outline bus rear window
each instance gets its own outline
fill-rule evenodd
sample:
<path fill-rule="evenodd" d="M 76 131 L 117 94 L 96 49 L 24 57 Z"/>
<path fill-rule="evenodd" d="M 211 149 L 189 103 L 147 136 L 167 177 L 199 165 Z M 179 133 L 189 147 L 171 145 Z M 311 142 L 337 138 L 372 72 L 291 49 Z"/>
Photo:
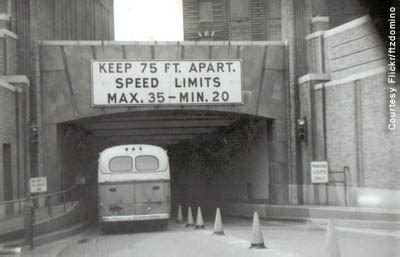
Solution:
<path fill-rule="evenodd" d="M 132 171 L 133 165 L 133 161 L 131 157 L 127 156 L 122 156 L 118 157 L 115 157 L 110 161 L 109 166 L 110 171 L 115 172 L 119 172 Z"/>
<path fill-rule="evenodd" d="M 136 169 L 139 171 L 148 171 L 157 170 L 159 167 L 159 162 L 157 158 L 153 156 L 148 155 L 145 155 L 141 156 L 137 156 L 135 160 Z"/>

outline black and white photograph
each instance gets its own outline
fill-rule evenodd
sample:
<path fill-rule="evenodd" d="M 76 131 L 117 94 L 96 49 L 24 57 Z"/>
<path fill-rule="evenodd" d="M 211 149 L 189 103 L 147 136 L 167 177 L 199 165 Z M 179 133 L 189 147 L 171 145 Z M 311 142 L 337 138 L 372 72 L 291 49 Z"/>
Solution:
<path fill-rule="evenodd" d="M 400 58 L 400 0 L 0 0 L 0 256 L 55 257 L 400 257 Z"/>

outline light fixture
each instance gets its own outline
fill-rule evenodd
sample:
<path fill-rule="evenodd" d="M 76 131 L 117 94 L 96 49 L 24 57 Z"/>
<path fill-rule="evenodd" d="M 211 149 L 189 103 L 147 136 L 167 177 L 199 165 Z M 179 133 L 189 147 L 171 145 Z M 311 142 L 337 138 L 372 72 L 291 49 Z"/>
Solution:
<path fill-rule="evenodd" d="M 297 119 L 297 137 L 299 141 L 302 141 L 307 142 L 307 122 L 306 117 L 302 117 Z"/>

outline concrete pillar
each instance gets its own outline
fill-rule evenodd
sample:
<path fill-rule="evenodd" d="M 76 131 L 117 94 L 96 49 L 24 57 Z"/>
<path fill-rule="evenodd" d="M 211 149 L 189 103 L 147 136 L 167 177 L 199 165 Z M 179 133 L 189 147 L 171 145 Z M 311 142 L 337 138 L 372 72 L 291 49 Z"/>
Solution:
<path fill-rule="evenodd" d="M 6 29 L 1 29 L 0 32 L 0 75 L 7 75 L 12 74 L 10 75 L 16 74 L 17 70 L 17 65 L 16 67 L 17 59 L 17 35 L 14 33 Z"/>
<path fill-rule="evenodd" d="M 290 184 L 290 175 L 289 170 L 287 148 L 288 150 L 287 120 L 283 119 L 275 119 L 272 126 L 272 143 L 269 155 L 270 155 L 270 163 L 271 161 L 270 169 L 269 202 L 272 204 L 288 204 L 293 202 L 293 200 L 289 193 L 291 185 Z"/>
<path fill-rule="evenodd" d="M 308 72 L 307 74 L 319 73 L 320 74 L 325 73 L 327 68 L 326 67 L 325 53 L 324 46 L 325 48 L 324 39 L 324 30 L 319 30 L 307 35 L 306 37 L 307 43 L 307 52 Z M 328 25 L 323 25 L 326 26 L 330 26 Z"/>
<path fill-rule="evenodd" d="M 313 161 L 322 161 L 326 160 L 326 150 L 325 114 L 325 93 L 321 83 L 328 81 L 331 77 L 326 72 L 325 49 L 324 34 L 325 30 L 329 28 L 329 21 L 328 17 L 319 16 L 311 18 L 311 27 L 313 31 L 305 37 L 307 42 L 307 61 L 308 73 L 298 79 L 299 88 L 300 108 L 299 117 L 306 117 L 307 125 L 307 140 L 301 143 L 300 149 L 302 172 L 301 172 L 303 188 L 302 196 L 305 204 L 320 204 L 326 202 L 326 198 L 324 186 L 311 184 L 310 169 L 310 163 Z"/>
<path fill-rule="evenodd" d="M 19 88 L 19 104 L 18 113 L 19 119 L 18 123 L 19 145 L 19 171 L 20 181 L 19 198 L 24 197 L 29 191 L 28 187 L 30 175 L 30 165 L 29 142 L 29 122 L 30 118 L 29 97 L 29 80 L 25 76 L 21 76 L 21 81 L 18 77 L 16 83 L 15 81 L 15 86 Z"/>
<path fill-rule="evenodd" d="M 318 56 L 314 51 L 314 40 L 310 46 L 307 37 L 311 32 L 326 29 L 325 18 L 312 18 L 316 16 L 326 15 L 327 11 L 327 3 L 323 0 L 308 0 L 304 1 L 300 0 L 291 1 L 287 0 L 282 0 L 282 39 L 287 40 L 288 46 L 288 67 L 289 71 L 288 100 L 288 115 L 289 119 L 288 123 L 289 153 L 289 168 L 291 172 L 289 179 L 289 196 L 291 203 L 295 204 L 304 202 L 303 195 L 303 186 L 297 187 L 296 184 L 304 184 L 305 180 L 303 168 L 304 168 L 302 155 L 304 152 L 303 147 L 298 141 L 296 137 L 296 129 L 295 125 L 298 118 L 302 115 L 301 110 L 302 93 L 300 87 L 298 87 L 298 78 L 311 72 L 323 72 L 325 68 L 323 58 L 321 58 L 319 63 L 315 64 L 314 59 Z M 320 46 L 315 48 L 319 51 L 323 51 L 323 43 Z"/>
<path fill-rule="evenodd" d="M 10 21 L 10 16 L 8 14 L 4 13 L 0 13 L 0 29 L 9 29 Z"/>
<path fill-rule="evenodd" d="M 311 161 L 322 161 L 326 160 L 325 146 L 324 115 L 324 107 L 325 101 L 323 92 L 319 89 L 318 91 L 318 85 L 329 80 L 329 75 L 321 73 L 313 73 L 300 78 L 299 81 L 301 105 L 300 110 L 300 117 L 306 118 L 307 124 L 307 139 L 305 142 L 301 142 L 301 154 L 302 172 L 303 196 L 304 204 L 314 204 L 325 203 L 325 198 L 319 197 L 319 191 L 323 189 L 318 185 L 311 185 L 310 166 Z"/>
<path fill-rule="evenodd" d="M 39 133 L 40 133 L 42 141 L 41 142 L 41 148 L 40 150 L 43 154 L 43 169 L 39 169 L 39 176 L 46 176 L 48 181 L 48 192 L 54 192 L 62 190 L 61 185 L 61 170 L 58 151 L 59 147 L 57 127 L 57 124 L 52 124 L 46 123 L 43 124 Z"/>
<path fill-rule="evenodd" d="M 14 187 L 15 193 L 14 199 L 19 199 L 25 196 L 24 191 L 24 182 L 26 178 L 24 180 L 24 167 L 25 165 L 24 160 L 25 160 L 24 156 L 25 152 L 24 150 L 24 146 L 26 142 L 25 131 L 24 110 L 25 110 L 24 105 L 24 97 L 23 93 L 24 93 L 23 89 L 18 89 L 16 96 L 16 126 L 17 133 L 16 154 L 17 156 L 16 179 L 15 183 L 16 187 Z M 14 209 L 17 209 L 20 213 L 22 206 L 18 202 Z"/>
<path fill-rule="evenodd" d="M 296 141 L 296 137 L 295 122 L 298 115 L 299 106 L 298 89 L 296 86 L 298 73 L 296 64 L 298 57 L 296 53 L 298 51 L 295 38 L 296 38 L 295 18 L 295 8 L 294 1 L 290 0 L 281 0 L 282 26 L 282 39 L 287 45 L 286 53 L 287 55 L 287 97 L 287 115 L 288 119 L 286 121 L 287 126 L 286 128 L 288 140 L 288 164 L 289 176 L 288 180 L 290 185 L 289 189 L 290 201 L 291 204 L 296 204 L 302 200 L 297 197 L 302 194 L 297 190 L 300 189 L 296 186 L 299 182 L 298 176 L 299 168 L 298 164 L 299 162 L 299 154 L 298 145 Z"/>
<path fill-rule="evenodd" d="M 23 198 L 29 190 L 30 167 L 29 140 L 29 125 L 30 117 L 29 90 L 30 84 L 29 80 L 26 76 L 20 75 L 14 75 L 10 76 L 0 77 L 2 79 L 13 85 L 16 89 L 16 113 L 17 135 L 16 152 L 17 150 L 17 176 L 18 180 L 17 185 L 14 189 L 16 192 L 16 198 Z M 22 205 L 19 205 L 20 210 L 22 210 Z"/>
<path fill-rule="evenodd" d="M 311 30 L 312 32 L 321 31 L 325 31 L 329 29 L 329 17 L 327 16 L 313 16 L 311 20 Z"/>

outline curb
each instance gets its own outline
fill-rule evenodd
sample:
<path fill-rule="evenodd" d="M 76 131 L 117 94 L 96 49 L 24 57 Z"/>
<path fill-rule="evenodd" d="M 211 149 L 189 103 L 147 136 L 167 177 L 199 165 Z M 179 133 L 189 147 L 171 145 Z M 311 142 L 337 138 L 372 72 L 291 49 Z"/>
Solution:
<path fill-rule="evenodd" d="M 332 207 L 328 208 L 324 208 L 304 206 L 285 206 L 262 204 L 240 203 L 221 203 L 218 205 L 214 203 L 209 203 L 205 205 L 205 210 L 208 211 L 213 208 L 219 207 L 230 214 L 226 216 L 235 217 L 252 218 L 254 210 L 258 212 L 262 220 L 270 220 L 294 222 L 309 223 L 319 226 L 327 224 L 328 219 L 333 219 L 336 226 L 345 227 L 368 229 L 400 230 L 400 212 L 389 210 L 377 210 L 348 208 L 350 209 Z"/>
<path fill-rule="evenodd" d="M 51 222 L 58 221 L 61 219 L 64 219 L 75 212 L 80 208 L 80 203 L 78 202 L 74 202 L 73 204 L 67 212 L 58 213 L 52 217 L 45 218 L 36 222 L 34 225 L 35 227 L 36 233 L 39 233 L 43 226 L 46 226 L 46 224 L 50 224 Z M 23 223 L 22 225 L 18 227 L 13 230 L 11 230 L 4 232 L 0 232 L 0 243 L 4 243 L 6 244 L 11 241 L 16 241 L 24 237 L 24 227 Z"/>
<path fill-rule="evenodd" d="M 49 233 L 39 236 L 35 237 L 34 242 L 34 247 L 37 247 L 45 244 L 54 242 L 68 237 L 82 232 L 83 231 L 89 228 L 94 222 L 95 221 L 88 221 L 76 225 L 72 227 L 65 229 Z M 26 245 L 25 245 L 23 240 L 17 240 L 9 242 L 8 242 L 4 244 L 4 248 L 22 248 L 22 253 L 26 253 L 31 251 L 30 246 Z"/>
<path fill-rule="evenodd" d="M 34 239 L 34 245 L 35 247 L 48 243 L 60 240 L 61 239 L 77 234 L 85 230 L 91 226 L 91 225 L 95 222 L 91 220 L 76 225 L 72 227 L 54 232 L 53 232 L 39 236 Z"/>

